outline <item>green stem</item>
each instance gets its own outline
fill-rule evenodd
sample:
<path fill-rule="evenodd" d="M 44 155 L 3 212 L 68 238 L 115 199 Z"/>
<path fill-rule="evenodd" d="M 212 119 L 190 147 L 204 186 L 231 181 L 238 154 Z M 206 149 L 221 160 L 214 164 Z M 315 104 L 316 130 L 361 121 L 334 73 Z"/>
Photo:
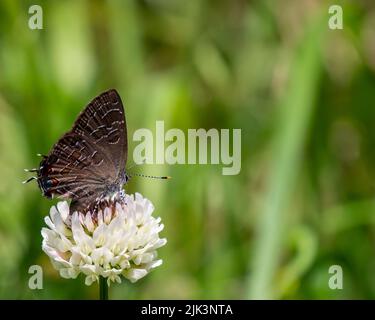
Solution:
<path fill-rule="evenodd" d="M 269 185 L 264 202 L 265 206 L 257 226 L 257 236 L 252 253 L 251 261 L 252 265 L 251 274 L 248 284 L 248 299 L 268 299 L 279 298 L 275 280 L 280 264 L 280 256 L 285 248 L 285 236 L 288 231 L 287 226 L 284 222 L 288 220 L 288 211 L 295 200 L 293 193 L 296 189 L 298 167 L 302 164 L 306 138 L 308 134 L 309 123 L 315 106 L 314 99 L 319 83 L 320 63 L 319 44 L 322 40 L 325 30 L 322 23 L 324 15 L 320 15 L 312 24 L 311 27 L 307 27 L 306 35 L 302 40 L 301 47 L 295 52 L 299 53 L 291 66 L 290 81 L 283 103 L 279 108 L 280 113 L 278 122 L 274 132 L 275 136 L 272 152 L 273 159 L 277 159 L 270 169 L 270 178 Z"/>
<path fill-rule="evenodd" d="M 106 280 L 107 279 L 101 276 L 99 278 L 99 290 L 100 300 L 108 300 L 108 285 Z"/>

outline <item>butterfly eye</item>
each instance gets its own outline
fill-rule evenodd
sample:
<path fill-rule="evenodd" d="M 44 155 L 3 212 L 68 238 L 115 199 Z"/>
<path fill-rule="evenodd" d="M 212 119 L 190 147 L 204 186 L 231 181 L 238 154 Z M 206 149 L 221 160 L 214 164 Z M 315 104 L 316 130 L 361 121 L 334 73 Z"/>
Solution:
<path fill-rule="evenodd" d="M 48 189 L 57 185 L 60 182 L 55 178 L 51 179 L 50 179 L 45 182 L 45 187 Z"/>
<path fill-rule="evenodd" d="M 47 189 L 52 187 L 53 186 L 53 182 L 51 180 L 47 180 L 45 184 L 45 185 Z"/>

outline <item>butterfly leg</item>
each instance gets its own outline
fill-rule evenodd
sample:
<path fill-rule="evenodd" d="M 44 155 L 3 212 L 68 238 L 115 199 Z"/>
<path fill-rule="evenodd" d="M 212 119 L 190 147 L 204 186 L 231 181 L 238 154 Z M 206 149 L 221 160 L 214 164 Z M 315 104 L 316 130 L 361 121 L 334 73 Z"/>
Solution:
<path fill-rule="evenodd" d="M 25 184 L 33 180 L 37 180 L 39 178 L 35 177 L 32 177 L 22 182 L 24 184 Z"/>

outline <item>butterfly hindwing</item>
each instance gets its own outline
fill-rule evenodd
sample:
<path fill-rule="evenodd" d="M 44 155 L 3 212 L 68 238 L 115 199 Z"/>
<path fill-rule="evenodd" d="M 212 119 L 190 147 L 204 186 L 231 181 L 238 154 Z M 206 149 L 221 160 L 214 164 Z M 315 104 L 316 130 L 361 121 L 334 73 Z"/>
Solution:
<path fill-rule="evenodd" d="M 51 152 L 40 164 L 38 182 L 45 196 L 52 197 L 56 195 L 65 198 L 81 198 L 87 195 L 86 186 L 95 185 L 99 187 L 105 185 L 106 181 L 103 175 L 101 165 L 105 162 L 104 153 L 94 152 L 92 143 L 85 141 L 83 137 L 69 133 L 65 135 L 56 143 Z"/>

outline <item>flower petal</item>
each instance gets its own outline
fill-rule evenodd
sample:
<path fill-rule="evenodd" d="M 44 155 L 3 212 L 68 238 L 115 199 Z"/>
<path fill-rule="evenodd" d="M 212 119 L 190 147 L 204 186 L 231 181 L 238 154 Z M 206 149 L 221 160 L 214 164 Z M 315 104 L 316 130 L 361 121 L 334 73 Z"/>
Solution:
<path fill-rule="evenodd" d="M 164 229 L 160 218 L 154 218 L 152 215 L 154 208 L 151 202 L 138 193 L 135 195 L 123 195 L 119 197 L 114 196 L 107 198 L 97 213 L 88 212 L 84 213 L 80 212 L 69 213 L 69 206 L 66 201 L 62 201 L 51 207 L 49 216 L 45 218 L 46 227 L 42 228 L 41 233 L 43 238 L 42 249 L 49 257 L 53 265 L 63 278 L 75 278 L 82 272 L 85 276 L 85 284 L 89 285 L 99 280 L 99 276 L 105 277 L 109 286 L 111 282 L 121 282 L 121 274 L 132 282 L 136 282 L 162 263 L 162 259 L 157 259 L 157 249 L 166 244 L 167 240 L 159 237 L 159 233 Z"/>

